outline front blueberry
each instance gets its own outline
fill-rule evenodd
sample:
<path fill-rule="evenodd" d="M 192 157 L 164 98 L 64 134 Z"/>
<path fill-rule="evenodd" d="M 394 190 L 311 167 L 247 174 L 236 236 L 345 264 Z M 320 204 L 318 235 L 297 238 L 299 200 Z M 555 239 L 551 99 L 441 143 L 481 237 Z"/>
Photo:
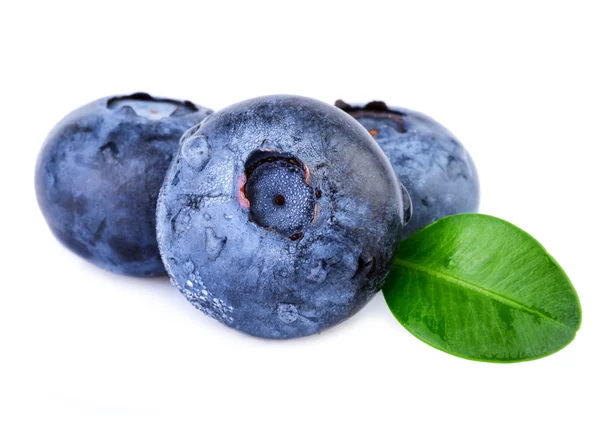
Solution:
<path fill-rule="evenodd" d="M 104 98 L 77 109 L 56 125 L 47 138 L 38 157 L 35 176 L 37 199 L 43 214 L 52 231 L 63 244 L 76 253 L 99 266 L 117 273 L 138 276 L 156 276 L 165 274 L 158 250 L 155 234 L 155 207 L 159 189 L 171 160 L 177 151 L 179 139 L 186 129 L 204 119 L 211 111 L 187 101 L 157 99 L 141 92 L 128 96 Z"/>
<path fill-rule="evenodd" d="M 477 172 L 473 161 L 467 151 L 447 129 L 429 117 L 417 112 L 401 108 L 389 108 L 382 102 L 375 101 L 362 106 L 351 106 L 339 100 L 335 105 L 348 113 L 369 131 L 387 155 L 400 181 L 406 188 L 411 198 L 413 206 L 413 216 L 403 232 L 406 237 L 440 218 L 459 213 L 477 211 L 479 203 L 479 184 Z"/>
<path fill-rule="evenodd" d="M 391 166 L 383 153 L 360 124 L 338 109 L 315 100 L 292 96 L 268 96 L 242 102 L 215 113 L 183 136 L 179 152 L 166 176 L 157 205 L 157 235 L 164 263 L 173 281 L 192 304 L 202 311 L 227 325 L 252 335 L 270 338 L 291 338 L 319 332 L 342 321 L 358 311 L 379 290 L 388 271 L 401 234 L 406 203 Z"/>

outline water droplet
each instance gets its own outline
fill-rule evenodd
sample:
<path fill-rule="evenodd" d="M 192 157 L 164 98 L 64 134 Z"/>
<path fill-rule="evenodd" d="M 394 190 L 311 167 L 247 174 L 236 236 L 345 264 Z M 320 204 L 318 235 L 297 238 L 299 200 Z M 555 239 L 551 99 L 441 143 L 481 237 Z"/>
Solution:
<path fill-rule="evenodd" d="M 200 128 L 202 124 L 203 123 L 199 123 L 191 127 L 186 131 L 185 131 L 180 140 L 180 144 L 187 140 L 188 139 L 196 133 Z"/>
<path fill-rule="evenodd" d="M 207 213 L 204 213 L 203 216 L 204 219 L 208 221 L 211 220 L 211 216 Z"/>
<path fill-rule="evenodd" d="M 428 207 L 435 205 L 436 201 L 434 197 L 430 196 L 427 196 L 421 199 L 421 205 Z"/>
<path fill-rule="evenodd" d="M 195 267 L 192 261 L 190 260 L 189 260 L 184 263 L 183 268 L 186 272 L 193 272 L 195 268 Z"/>
<path fill-rule="evenodd" d="M 445 263 L 445 267 L 448 268 L 453 268 L 458 263 L 451 257 L 450 257 L 446 259 Z"/>
<path fill-rule="evenodd" d="M 325 279 L 327 275 L 327 271 L 325 268 L 325 263 L 321 260 L 320 259 L 317 266 L 311 269 L 309 276 L 307 278 L 308 281 L 318 283 L 322 283 Z"/>
<path fill-rule="evenodd" d="M 212 155 L 212 150 L 205 135 L 194 135 L 182 142 L 181 151 L 181 156 L 186 163 L 197 170 L 203 170 L 208 163 Z"/>
<path fill-rule="evenodd" d="M 216 233 L 214 229 L 209 227 L 210 228 L 205 228 L 205 246 L 207 255 L 209 259 L 213 261 L 217 259 L 222 251 L 226 243 L 227 239 L 226 237 L 219 237 Z"/>
<path fill-rule="evenodd" d="M 298 310 L 296 306 L 292 304 L 286 303 L 282 303 L 278 305 L 277 311 L 279 319 L 286 324 L 290 324 L 294 322 L 298 317 Z"/>
<path fill-rule="evenodd" d="M 186 286 L 191 287 L 193 287 L 193 282 L 189 280 L 186 281 Z"/>
<path fill-rule="evenodd" d="M 224 218 L 227 220 L 231 220 L 233 217 L 233 216 L 228 214 L 224 214 Z"/>
<path fill-rule="evenodd" d="M 200 290 L 196 287 L 185 287 L 182 291 L 185 296 L 194 306 L 205 314 L 213 318 L 229 324 L 235 320 L 229 314 L 233 313 L 233 307 L 226 304 L 223 300 L 216 297 L 209 291 L 205 289 Z"/>

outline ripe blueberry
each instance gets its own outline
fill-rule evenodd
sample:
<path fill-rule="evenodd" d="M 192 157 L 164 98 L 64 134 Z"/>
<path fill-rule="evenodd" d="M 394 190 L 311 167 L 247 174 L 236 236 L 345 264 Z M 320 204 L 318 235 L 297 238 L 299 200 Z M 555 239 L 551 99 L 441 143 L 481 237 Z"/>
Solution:
<path fill-rule="evenodd" d="M 38 158 L 35 175 L 37 199 L 42 212 L 52 231 L 61 242 L 74 252 L 101 267 L 117 273 L 138 276 L 154 276 L 166 274 L 158 250 L 155 234 L 155 206 L 160 186 L 170 162 L 177 150 L 180 137 L 186 129 L 199 122 L 211 112 L 188 101 L 157 99 L 141 92 L 128 96 L 104 98 L 77 109 L 57 124 L 47 137 Z"/>
<path fill-rule="evenodd" d="M 238 103 L 213 114 L 184 135 L 180 149 L 166 176 L 157 205 L 157 230 L 161 255 L 172 280 L 195 307 L 225 324 L 252 335 L 270 338 L 290 338 L 312 334 L 339 323 L 358 311 L 380 289 L 398 245 L 405 214 L 410 206 L 385 155 L 361 125 L 339 109 L 312 99 L 293 96 L 267 96 Z"/>
<path fill-rule="evenodd" d="M 413 203 L 413 214 L 410 221 L 403 231 L 404 238 L 440 218 L 457 213 L 477 211 L 479 203 L 479 183 L 476 168 L 468 152 L 448 130 L 428 116 L 403 108 L 388 108 L 383 102 L 375 101 L 362 106 L 351 106 L 339 100 L 335 105 L 348 113 L 367 129 L 379 144 L 388 157 L 401 183 L 406 187 Z"/>

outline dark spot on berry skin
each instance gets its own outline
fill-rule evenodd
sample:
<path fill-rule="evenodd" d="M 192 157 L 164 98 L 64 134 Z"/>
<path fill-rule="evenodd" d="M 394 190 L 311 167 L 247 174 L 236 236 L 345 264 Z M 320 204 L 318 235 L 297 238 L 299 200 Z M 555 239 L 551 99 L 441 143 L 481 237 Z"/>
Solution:
<path fill-rule="evenodd" d="M 428 198 L 424 198 L 422 199 L 421 200 L 421 204 L 424 206 L 428 207 L 430 205 L 428 200 L 426 199 Z"/>
<path fill-rule="evenodd" d="M 367 275 L 368 278 L 372 278 L 376 272 L 377 260 L 374 256 L 372 259 L 372 261 L 371 266 Z"/>
<path fill-rule="evenodd" d="M 283 206 L 285 203 L 285 197 L 282 195 L 277 195 L 276 197 L 275 195 L 274 201 L 275 205 L 279 206 Z"/>
<path fill-rule="evenodd" d="M 101 238 L 104 231 L 106 227 L 106 218 L 103 218 L 101 222 L 96 231 L 95 231 L 93 236 L 95 241 L 99 240 Z"/>
<path fill-rule="evenodd" d="M 88 199 L 83 196 L 77 197 L 60 192 L 62 193 L 59 197 L 62 204 L 66 209 L 69 213 L 73 213 L 79 215 L 85 215 L 88 210 Z"/>
<path fill-rule="evenodd" d="M 184 206 L 193 210 L 197 210 L 201 209 L 204 201 L 209 200 L 213 198 L 218 198 L 222 196 L 221 194 L 217 193 L 205 195 L 201 195 L 193 193 L 188 194 L 184 194 L 178 195 L 178 199 L 183 201 Z"/>
<path fill-rule="evenodd" d="M 175 186 L 179 183 L 180 179 L 180 170 L 178 170 L 175 175 L 171 183 L 174 187 Z"/>
<path fill-rule="evenodd" d="M 117 157 L 119 153 L 118 147 L 117 146 L 114 142 L 110 141 L 100 147 L 100 152 L 101 152 L 106 156 Z"/>
<path fill-rule="evenodd" d="M 97 135 L 97 129 L 94 128 L 93 125 L 86 123 L 84 124 L 75 122 L 77 123 L 68 123 L 64 126 L 63 131 L 64 139 L 72 138 L 75 136 L 83 136 L 86 134 L 92 134 L 95 138 Z"/>
<path fill-rule="evenodd" d="M 174 232 L 176 231 L 176 227 L 177 219 L 181 212 L 181 209 L 176 212 L 170 219 L 171 230 Z"/>
<path fill-rule="evenodd" d="M 304 234 L 302 233 L 295 233 L 288 238 L 293 241 L 294 241 L 298 240 L 302 238 Z"/>
<path fill-rule="evenodd" d="M 141 246 L 128 240 L 124 236 L 118 235 L 108 239 L 108 243 L 114 252 L 124 261 L 131 262 L 142 261 L 153 256 L 155 252 L 155 248 L 151 245 Z"/>
<path fill-rule="evenodd" d="M 315 190 L 315 195 L 317 199 L 320 199 L 322 195 L 321 189 L 317 188 Z"/>
<path fill-rule="evenodd" d="M 372 276 L 373 272 L 375 272 L 376 268 L 376 261 L 375 257 L 366 256 L 362 254 L 358 258 L 357 263 L 357 267 L 353 277 L 354 278 L 359 276 L 365 274 L 368 278 Z"/>

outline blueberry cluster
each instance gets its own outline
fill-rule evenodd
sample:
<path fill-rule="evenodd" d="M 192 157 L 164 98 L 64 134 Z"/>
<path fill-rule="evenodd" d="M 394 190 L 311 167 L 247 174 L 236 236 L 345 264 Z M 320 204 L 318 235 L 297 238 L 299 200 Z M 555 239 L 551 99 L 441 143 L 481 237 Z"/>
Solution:
<path fill-rule="evenodd" d="M 157 98 L 142 93 L 100 99 L 71 112 L 50 132 L 39 154 L 35 176 L 37 200 L 50 229 L 66 247 L 99 266 L 120 274 L 148 277 L 166 274 L 196 308 L 227 325 L 252 335 L 269 338 L 291 338 L 313 334 L 339 323 L 360 310 L 381 288 L 402 238 L 446 215 L 477 210 L 479 193 L 477 173 L 471 157 L 451 133 L 426 115 L 376 102 L 357 107 L 338 101 L 335 106 L 304 97 L 279 95 L 251 99 L 215 112 L 190 102 Z"/>

